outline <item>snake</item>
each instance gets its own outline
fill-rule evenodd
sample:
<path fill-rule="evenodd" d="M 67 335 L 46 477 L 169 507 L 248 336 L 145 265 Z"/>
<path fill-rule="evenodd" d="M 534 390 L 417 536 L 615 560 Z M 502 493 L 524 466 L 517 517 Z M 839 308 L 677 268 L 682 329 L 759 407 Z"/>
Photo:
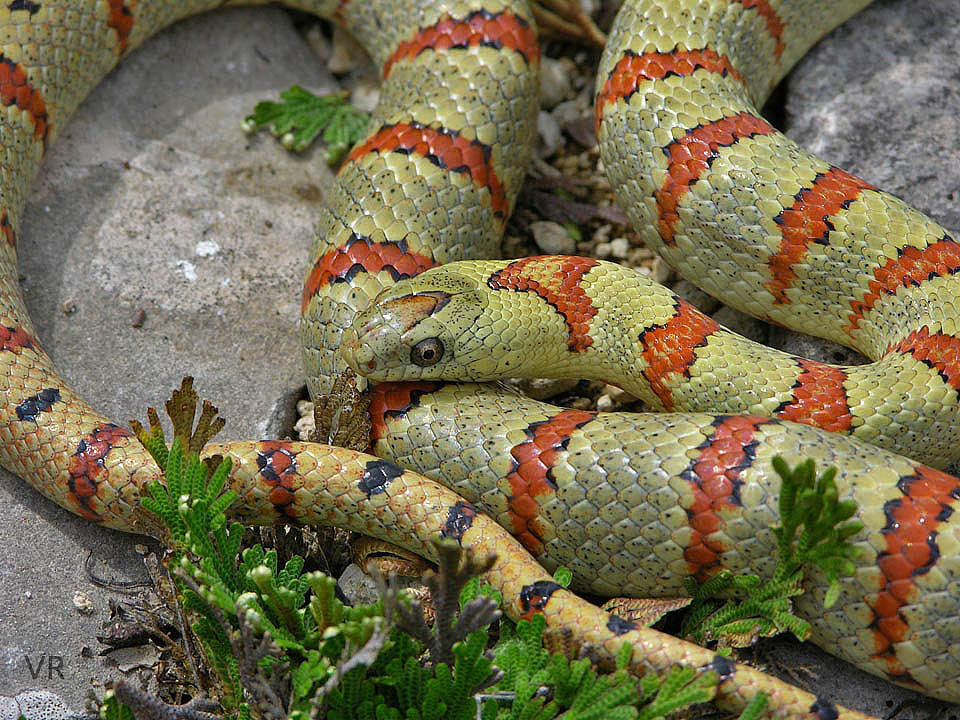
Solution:
<path fill-rule="evenodd" d="M 572 589 L 618 594 L 668 584 L 685 575 L 705 577 L 722 567 L 768 572 L 777 481 L 769 466 L 773 454 L 837 465 L 839 487 L 859 500 L 865 556 L 831 612 L 821 610 L 825 581 L 814 573 L 797 607 L 811 619 L 817 643 L 870 671 L 942 699 L 960 701 L 960 664 L 950 650 L 958 638 L 958 534 L 952 511 L 960 480 L 918 462 L 784 417 L 705 413 L 623 414 L 553 408 L 494 385 L 424 381 L 361 385 L 370 401 L 372 454 L 318 443 L 269 441 L 212 444 L 204 451 L 232 459 L 229 487 L 239 494 L 233 514 L 243 522 L 336 525 L 393 542 L 432 558 L 431 539 L 440 535 L 498 556 L 486 579 L 503 594 L 506 613 L 517 620 L 538 613 L 608 658 L 629 643 L 632 672 L 661 674 L 678 664 L 718 673 L 716 704 L 737 712 L 763 692 L 770 717 L 857 718 L 865 716 L 698 646 L 636 624 L 584 601 Z M 303 290 L 301 334 L 310 393 L 328 395 L 349 365 L 342 349 L 356 319 L 380 293 L 437 265 L 494 257 L 526 170 L 534 138 L 540 53 L 531 9 L 522 1 L 303 0 L 288 4 L 341 22 L 367 49 L 383 75 L 381 96 L 365 137 L 351 151 L 321 214 Z M 734 215 L 770 229 L 770 184 L 742 192 L 729 179 L 752 170 L 771 184 L 785 170 L 796 186 L 791 207 L 815 187 L 831 216 L 809 219 L 814 228 L 893 207 L 912 218 L 914 231 L 877 249 L 862 233 L 849 236 L 864 257 L 894 256 L 866 295 L 859 291 L 862 335 L 878 334 L 880 309 L 893 318 L 925 307 L 931 319 L 892 350 L 934 369 L 948 386 L 953 379 L 947 320 L 935 301 L 948 299 L 952 240 L 926 241 L 938 227 L 859 182 L 814 162 L 751 114 L 780 77 L 823 33 L 867 4 L 864 0 L 833 2 L 827 14 L 805 0 L 629 0 L 615 23 L 600 67 L 599 137 L 605 157 L 622 157 L 604 164 L 622 182 L 632 220 L 668 258 L 688 249 L 701 224 L 727 227 Z M 104 527 L 163 538 L 163 530 L 139 502 L 145 487 L 163 475 L 133 433 L 94 410 L 58 375 L 39 341 L 18 286 L 16 245 L 27 197 L 43 157 L 81 101 L 116 64 L 157 31 L 184 17 L 227 4 L 219 0 L 14 0 L 0 9 L 0 139 L 0 389 L 3 393 L 0 463 L 61 507 Z M 824 280 L 791 259 L 833 252 L 838 237 L 787 246 L 777 299 L 763 315 L 783 324 L 815 307 L 798 299 Z M 711 274 L 713 292 L 731 261 L 757 248 L 715 245 L 726 260 Z M 729 191 L 713 204 L 730 212 L 711 221 L 701 201 L 712 187 Z M 547 571 L 560 563 L 575 571 L 574 589 L 562 588 Z M 761 274 L 747 297 L 771 292 Z M 636 222 L 646 212 L 658 217 L 653 227 Z M 788 228 L 811 213 L 780 218 Z M 729 205 L 752 194 L 756 205 Z M 835 370 L 805 369 L 816 379 Z M 664 146 L 674 162 L 663 169 Z"/>

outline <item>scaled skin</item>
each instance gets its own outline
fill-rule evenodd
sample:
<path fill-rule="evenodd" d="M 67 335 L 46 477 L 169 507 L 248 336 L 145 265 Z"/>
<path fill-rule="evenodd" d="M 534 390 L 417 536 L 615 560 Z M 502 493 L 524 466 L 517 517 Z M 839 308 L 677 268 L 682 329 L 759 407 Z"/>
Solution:
<path fill-rule="evenodd" d="M 642 400 L 651 410 L 738 413 L 786 419 L 849 435 L 939 468 L 960 457 L 960 423 L 940 368 L 884 342 L 879 350 L 864 348 L 876 362 L 857 366 L 836 366 L 805 359 L 755 343 L 727 329 L 646 276 L 630 268 L 589 258 L 553 256 L 515 260 L 456 262 L 432 269 L 382 292 L 371 307 L 359 315 L 344 336 L 343 357 L 357 373 L 373 381 L 437 380 L 483 382 L 509 377 L 595 379 L 616 385 Z M 891 392 L 891 378 L 896 378 L 896 392 Z"/>

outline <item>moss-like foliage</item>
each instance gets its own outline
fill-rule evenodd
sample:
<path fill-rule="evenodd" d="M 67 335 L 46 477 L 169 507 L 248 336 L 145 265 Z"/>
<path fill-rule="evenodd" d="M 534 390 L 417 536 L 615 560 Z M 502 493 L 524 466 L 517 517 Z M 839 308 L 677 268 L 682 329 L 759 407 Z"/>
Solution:
<path fill-rule="evenodd" d="M 853 575 L 859 549 L 848 540 L 863 529 L 862 522 L 849 520 L 856 512 L 856 504 L 851 500 L 840 501 L 835 480 L 836 468 L 829 468 L 817 479 L 812 459 L 805 461 L 791 469 L 779 456 L 772 463 L 782 482 L 779 499 L 780 526 L 772 529 L 777 542 L 777 563 L 773 576 L 765 583 L 756 575 L 735 576 L 728 571 L 721 572 L 702 585 L 688 578 L 687 589 L 694 598 L 682 627 L 682 634 L 701 643 L 715 639 L 723 645 L 739 647 L 751 644 L 759 637 L 790 631 L 801 641 L 810 636 L 810 624 L 792 613 L 792 598 L 803 593 L 804 567 L 815 567 L 825 574 L 829 583 L 824 605 L 829 608 L 835 603 L 840 591 L 840 578 Z M 724 601 L 717 598 L 732 595 L 740 599 L 736 601 Z"/>
<path fill-rule="evenodd" d="M 546 620 L 540 615 L 514 626 L 501 618 L 499 595 L 479 581 L 496 559 L 477 556 L 450 540 L 436 542 L 438 569 L 425 575 L 436 619 L 431 628 L 420 605 L 379 578 L 381 601 L 350 608 L 337 598 L 335 580 L 319 572 L 304 573 L 304 559 L 295 555 L 281 566 L 276 552 L 241 545 L 241 526 L 227 522 L 226 513 L 236 494 L 224 490 L 230 466 L 228 461 L 202 462 L 196 453 L 221 425 L 214 408 L 206 403 L 194 429 L 198 399 L 188 380 L 166 406 L 173 420 L 174 436 L 169 448 L 155 411 L 150 413 L 148 430 L 135 424 L 139 436 L 165 472 L 165 482 L 153 485 L 143 503 L 166 526 L 171 543 L 169 566 L 178 586 L 180 604 L 204 653 L 197 659 L 214 681 L 185 705 L 171 705 L 121 682 L 104 699 L 100 716 L 108 720 L 319 720 L 552 720 L 652 720 L 714 697 L 717 674 L 678 666 L 663 677 L 649 675 L 638 680 L 627 672 L 633 648 L 624 644 L 612 673 L 600 671 L 591 658 L 597 649 L 577 646 L 574 635 L 549 643 L 556 653 L 544 648 Z M 849 507 L 831 500 L 829 476 L 818 485 L 824 500 L 811 499 L 804 487 L 812 468 L 800 471 L 797 491 L 789 494 L 782 536 L 786 546 L 802 525 L 805 529 L 781 574 L 794 583 L 796 559 L 844 557 L 835 542 L 849 536 L 849 530 L 833 531 L 838 517 L 849 517 Z M 767 700 L 760 694 L 748 708 L 743 720 L 757 720 Z M 841 574 L 847 568 L 831 559 L 827 564 Z M 569 584 L 570 575 L 561 569 L 557 580 Z M 825 537 L 834 550 L 823 551 Z"/>

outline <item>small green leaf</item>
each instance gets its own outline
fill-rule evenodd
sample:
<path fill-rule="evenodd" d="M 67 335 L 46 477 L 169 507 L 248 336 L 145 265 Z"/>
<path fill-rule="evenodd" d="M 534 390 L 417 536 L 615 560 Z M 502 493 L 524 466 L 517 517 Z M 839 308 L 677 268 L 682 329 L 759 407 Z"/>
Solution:
<path fill-rule="evenodd" d="M 346 93 L 317 96 L 296 84 L 280 94 L 281 102 L 264 101 L 257 103 L 252 114 L 246 117 L 242 126 L 245 132 L 252 133 L 266 128 L 289 150 L 301 152 L 308 148 L 320 135 L 327 144 L 327 161 L 332 164 L 338 162 L 348 149 L 362 137 L 369 118 L 368 114 L 358 110 L 346 102 Z"/>
<path fill-rule="evenodd" d="M 573 578 L 573 573 L 567 568 L 562 566 L 557 568 L 553 575 L 555 581 L 564 588 L 568 588 L 572 582 Z"/>

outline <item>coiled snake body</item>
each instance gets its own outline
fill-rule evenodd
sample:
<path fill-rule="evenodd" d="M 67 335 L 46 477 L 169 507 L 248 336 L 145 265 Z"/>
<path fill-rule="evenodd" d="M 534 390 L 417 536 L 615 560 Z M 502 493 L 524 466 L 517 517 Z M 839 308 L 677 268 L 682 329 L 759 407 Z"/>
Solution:
<path fill-rule="evenodd" d="M 823 579 L 813 577 L 801 604 L 821 645 L 869 670 L 947 700 L 960 701 L 960 598 L 960 528 L 953 516 L 960 481 L 936 470 L 820 430 L 760 416 L 687 414 L 637 416 L 558 410 L 488 386 L 419 383 L 372 388 L 373 452 L 445 482 L 453 491 L 374 456 L 316 444 L 278 442 L 234 443 L 209 448 L 234 458 L 239 518 L 258 523 L 290 522 L 337 524 L 429 553 L 428 539 L 438 533 L 499 553 L 489 580 L 500 588 L 514 617 L 539 611 L 603 650 L 632 642 L 636 670 L 661 672 L 679 662 L 720 672 L 719 704 L 736 710 L 764 690 L 775 716 L 859 716 L 748 668 L 598 610 L 552 582 L 526 550 L 551 566 L 562 562 L 578 574 L 577 586 L 607 593 L 641 592 L 724 566 L 768 571 L 776 483 L 769 465 L 774 454 L 838 464 L 841 487 L 860 502 L 865 555 L 833 612 L 818 611 Z M 602 65 L 598 109 L 600 145 L 634 221 L 670 260 L 691 252 L 690 271 L 716 292 L 730 267 L 766 247 L 770 274 L 754 273 L 738 287 L 741 307 L 888 353 L 899 383 L 921 388 L 929 406 L 873 394 L 890 412 L 848 413 L 847 430 L 871 426 L 897 450 L 904 436 L 946 438 L 925 457 L 943 463 L 955 441 L 957 361 L 950 306 L 955 244 L 941 228 L 853 177 L 809 158 L 759 119 L 752 108 L 827 26 L 811 1 L 628 2 L 616 23 Z M 539 53 L 530 14 L 523 2 L 304 2 L 295 5 L 339 19 L 369 48 L 385 79 L 369 136 L 352 151 L 321 220 L 303 295 L 303 338 L 311 393 L 322 396 L 345 366 L 338 353 L 343 332 L 382 289 L 440 263 L 494 256 L 525 169 L 533 134 Z M 80 101 L 119 58 L 166 24 L 222 2 L 64 0 L 13 4 L 4 10 L 0 129 L 4 152 L 0 166 L 0 349 L 3 427 L 2 463 L 59 505 L 99 524 L 134 532 L 156 531 L 139 502 L 141 489 L 160 473 L 133 435 L 90 409 L 54 372 L 34 333 L 16 284 L 16 238 L 27 193 L 45 150 Z M 835 369 L 797 364 L 795 415 L 777 406 L 787 420 L 814 420 L 819 387 L 833 400 L 845 386 Z M 565 303 L 582 271 L 559 260 L 542 291 Z M 707 334 L 663 318 L 663 337 L 680 328 L 678 349 L 702 346 Z M 879 217 L 907 233 L 878 243 L 871 225 Z M 832 26 L 867 3 L 832 3 Z M 661 359 L 664 392 L 684 369 Z M 843 305 L 838 326 L 824 330 L 822 318 L 830 305 Z M 843 264 L 844 251 L 874 262 L 868 271 Z M 518 533 L 521 546 L 472 502 Z M 530 289 L 522 271 L 507 290 Z M 838 278 L 828 294 L 818 294 L 824 277 Z M 870 218 L 862 232 L 850 220 Z M 894 387 L 877 372 L 879 387 Z"/>

